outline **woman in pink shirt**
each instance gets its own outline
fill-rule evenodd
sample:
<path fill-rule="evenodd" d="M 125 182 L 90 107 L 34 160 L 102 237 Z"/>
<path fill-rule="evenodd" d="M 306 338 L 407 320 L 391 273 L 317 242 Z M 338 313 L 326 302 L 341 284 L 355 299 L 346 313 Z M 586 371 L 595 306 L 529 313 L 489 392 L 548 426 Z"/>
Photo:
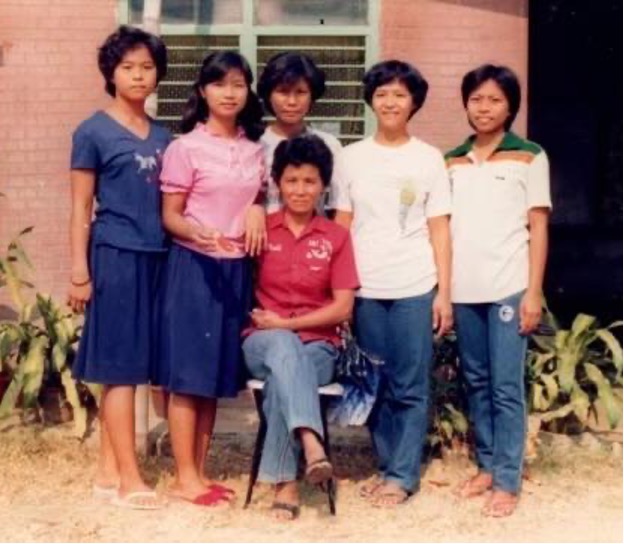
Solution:
<path fill-rule="evenodd" d="M 257 254 L 263 242 L 262 228 L 254 228 L 247 219 L 260 193 L 264 178 L 263 151 L 258 141 L 263 129 L 261 122 L 262 111 L 256 95 L 251 91 L 252 75 L 248 63 L 237 52 L 220 52 L 209 55 L 204 61 L 181 123 L 183 134 L 166 150 L 161 178 L 163 197 L 163 223 L 174 240 L 165 271 L 158 363 L 153 380 L 170 392 L 168 411 L 169 427 L 176 464 L 176 479 L 169 492 L 174 496 L 198 504 L 209 506 L 231 498 L 232 490 L 208 482 L 202 474 L 213 429 L 218 397 L 236 397 L 241 385 L 241 365 L 240 335 L 251 305 L 251 276 L 249 254 Z"/>

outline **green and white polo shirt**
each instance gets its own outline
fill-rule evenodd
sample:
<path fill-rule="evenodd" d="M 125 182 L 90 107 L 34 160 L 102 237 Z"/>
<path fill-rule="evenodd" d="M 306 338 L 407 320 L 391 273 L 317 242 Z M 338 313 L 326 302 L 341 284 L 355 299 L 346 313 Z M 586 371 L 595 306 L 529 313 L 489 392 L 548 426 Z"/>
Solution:
<path fill-rule="evenodd" d="M 452 297 L 456 303 L 476 303 L 497 301 L 527 288 L 529 276 L 529 252 L 528 209 L 540 207 L 551 208 L 548 158 L 541 147 L 508 131 L 492 155 L 480 164 L 472 152 L 473 136 L 445 156 L 451 186 L 452 198 L 451 228 L 453 244 Z"/>

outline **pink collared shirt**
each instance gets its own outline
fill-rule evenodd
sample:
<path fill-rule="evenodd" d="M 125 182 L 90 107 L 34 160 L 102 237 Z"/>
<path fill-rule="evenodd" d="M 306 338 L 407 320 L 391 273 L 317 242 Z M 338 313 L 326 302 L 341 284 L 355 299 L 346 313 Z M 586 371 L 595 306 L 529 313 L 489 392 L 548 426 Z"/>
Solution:
<path fill-rule="evenodd" d="M 236 138 L 231 139 L 213 134 L 202 124 L 198 124 L 193 131 L 181 136 L 171 143 L 164 154 L 161 178 L 161 191 L 165 193 L 187 193 L 187 198 L 183 215 L 189 222 L 209 228 L 217 229 L 223 236 L 222 251 L 209 253 L 186 240 L 174 239 L 176 243 L 202 253 L 221 258 L 239 258 L 244 256 L 245 213 L 254 201 L 266 179 L 263 153 L 261 144 L 248 140 L 241 128 Z"/>

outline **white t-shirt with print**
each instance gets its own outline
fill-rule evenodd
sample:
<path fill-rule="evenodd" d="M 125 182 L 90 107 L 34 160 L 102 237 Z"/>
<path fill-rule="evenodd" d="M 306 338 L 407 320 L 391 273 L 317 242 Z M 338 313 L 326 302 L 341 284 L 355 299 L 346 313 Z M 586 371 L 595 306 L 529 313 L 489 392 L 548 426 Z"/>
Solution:
<path fill-rule="evenodd" d="M 275 150 L 280 142 L 287 138 L 275 132 L 268 126 L 260 140 L 265 156 L 265 162 L 269 178 L 267 189 L 267 200 L 266 207 L 267 213 L 272 213 L 279 210 L 281 206 L 278 188 L 270 174 L 272 169 L 274 154 Z M 307 126 L 305 134 L 313 134 L 321 138 L 329 148 L 333 155 L 335 166 L 337 156 L 342 148 L 340 141 L 332 134 Z M 336 174 L 332 176 L 331 184 L 328 190 L 331 194 L 332 187 L 336 184 Z"/>
<path fill-rule="evenodd" d="M 383 146 L 370 137 L 343 148 L 338 161 L 338 181 L 329 206 L 335 209 L 354 213 L 351 229 L 358 271 L 362 287 L 356 295 L 367 298 L 396 299 L 421 295 L 430 291 L 437 283 L 437 274 L 427 221 L 429 218 L 450 214 L 451 206 L 449 183 L 442 154 L 438 149 L 414 137 L 399 147 Z"/>
<path fill-rule="evenodd" d="M 481 303 L 498 301 L 527 288 L 529 279 L 529 251 L 528 210 L 538 207 L 551 208 L 548 159 L 546 153 L 534 144 L 510 134 L 506 139 L 513 144 L 517 140 L 524 148 L 497 151 L 486 161 L 479 163 L 471 152 L 459 157 L 447 158 L 453 201 L 451 224 L 453 247 L 452 288 L 452 301 L 458 303 Z"/>

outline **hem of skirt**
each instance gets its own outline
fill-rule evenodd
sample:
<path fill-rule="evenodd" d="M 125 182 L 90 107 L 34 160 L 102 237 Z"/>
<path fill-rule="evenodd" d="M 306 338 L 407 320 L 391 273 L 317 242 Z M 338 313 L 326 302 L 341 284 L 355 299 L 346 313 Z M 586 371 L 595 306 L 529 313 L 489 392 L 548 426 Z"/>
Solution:
<path fill-rule="evenodd" d="M 150 383 L 149 377 L 123 378 L 116 378 L 88 375 L 72 374 L 72 378 L 75 380 L 86 383 L 90 383 L 104 385 L 126 386 L 147 385 Z"/>
<path fill-rule="evenodd" d="M 297 482 L 297 477 L 295 473 L 293 476 L 283 475 L 277 476 L 269 475 L 265 473 L 260 473 L 257 480 L 263 483 L 273 484 L 277 484 L 287 482 Z"/>
<path fill-rule="evenodd" d="M 241 390 L 239 387 L 235 390 L 221 391 L 209 390 L 206 388 L 200 389 L 182 386 L 175 386 L 162 384 L 161 386 L 169 392 L 180 395 L 184 395 L 197 396 L 207 398 L 236 398 Z"/>

